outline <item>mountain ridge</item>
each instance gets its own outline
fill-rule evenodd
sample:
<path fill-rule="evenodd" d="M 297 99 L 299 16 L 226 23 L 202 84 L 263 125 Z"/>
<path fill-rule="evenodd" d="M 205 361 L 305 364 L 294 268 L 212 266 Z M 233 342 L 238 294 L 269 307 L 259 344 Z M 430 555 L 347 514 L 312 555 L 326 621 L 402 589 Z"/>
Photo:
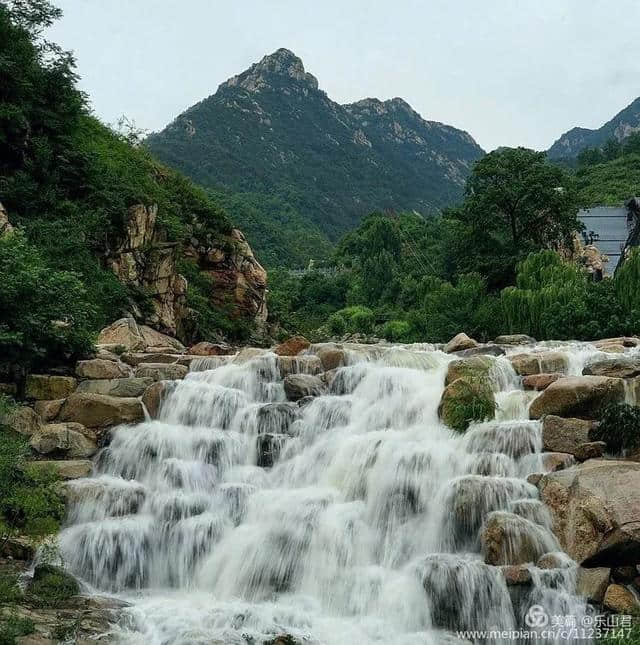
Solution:
<path fill-rule="evenodd" d="M 386 100 L 367 98 L 343 105 L 332 100 L 319 86 L 317 78 L 305 70 L 302 60 L 288 49 L 280 48 L 218 86 L 216 92 L 182 112 L 163 130 L 148 137 L 146 144 L 153 154 L 209 189 L 275 196 L 291 207 L 292 227 L 302 227 L 331 244 L 373 210 L 415 210 L 426 215 L 435 213 L 461 199 L 465 180 L 474 161 L 485 153 L 467 132 L 436 121 L 427 121 L 400 97 Z M 279 223 L 276 230 L 268 230 L 273 220 L 254 218 L 251 227 L 240 221 L 260 255 L 273 245 L 288 221 Z"/>

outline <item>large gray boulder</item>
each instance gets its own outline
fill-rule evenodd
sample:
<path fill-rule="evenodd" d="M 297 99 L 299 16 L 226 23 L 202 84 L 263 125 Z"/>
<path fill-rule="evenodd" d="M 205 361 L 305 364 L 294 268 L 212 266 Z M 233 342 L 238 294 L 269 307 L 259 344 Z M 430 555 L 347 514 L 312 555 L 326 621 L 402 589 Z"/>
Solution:
<path fill-rule="evenodd" d="M 608 403 L 613 402 L 623 401 L 625 395 L 623 379 L 595 376 L 573 376 L 559 379 L 547 387 L 531 404 L 529 410 L 530 418 L 539 419 L 549 414 L 566 417 L 575 417 L 585 419 L 597 419 L 602 407 Z"/>
<path fill-rule="evenodd" d="M 297 401 L 307 396 L 317 396 L 326 393 L 326 388 L 323 382 L 318 376 L 306 374 L 290 374 L 284 378 L 284 389 L 288 400 L 293 401 Z"/>
<path fill-rule="evenodd" d="M 589 460 L 578 466 L 544 475 L 538 484 L 541 500 L 546 503 L 552 514 L 554 532 L 563 548 L 575 561 L 589 567 L 606 567 L 640 563 L 640 463 L 625 461 L 601 460 Z"/>
<path fill-rule="evenodd" d="M 478 346 L 477 342 L 466 334 L 462 332 L 455 336 L 445 345 L 444 350 L 446 353 L 450 353 L 473 348 Z"/>

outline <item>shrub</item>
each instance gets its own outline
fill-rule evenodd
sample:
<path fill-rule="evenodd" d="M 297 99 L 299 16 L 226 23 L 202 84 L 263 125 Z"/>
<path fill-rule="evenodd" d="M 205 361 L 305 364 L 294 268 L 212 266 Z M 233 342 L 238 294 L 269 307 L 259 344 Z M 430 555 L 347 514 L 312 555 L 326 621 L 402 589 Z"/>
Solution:
<path fill-rule="evenodd" d="M 5 618 L 0 626 L 0 645 L 15 645 L 18 638 L 32 634 L 35 630 L 34 622 L 30 618 L 25 618 L 15 615 L 10 615 Z"/>
<path fill-rule="evenodd" d="M 394 342 L 410 342 L 411 338 L 411 326 L 407 321 L 399 320 L 391 320 L 382 326 L 381 335 L 387 340 Z"/>
<path fill-rule="evenodd" d="M 640 408 L 626 404 L 611 403 L 604 407 L 599 425 L 589 434 L 591 439 L 606 442 L 609 452 L 619 453 L 625 450 L 634 450 L 640 447 Z"/>

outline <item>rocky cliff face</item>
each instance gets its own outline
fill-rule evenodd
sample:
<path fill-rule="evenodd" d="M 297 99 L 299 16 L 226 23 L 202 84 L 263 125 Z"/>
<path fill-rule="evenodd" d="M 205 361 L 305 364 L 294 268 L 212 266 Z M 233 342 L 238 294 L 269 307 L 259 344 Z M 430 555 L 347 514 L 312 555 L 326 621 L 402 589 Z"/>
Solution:
<path fill-rule="evenodd" d="M 638 98 L 601 127 L 597 129 L 591 129 L 576 127 L 563 134 L 548 150 L 548 157 L 554 159 L 573 158 L 586 148 L 600 147 L 612 138 L 620 142 L 631 134 L 640 130 L 640 98 Z"/>
<path fill-rule="evenodd" d="M 199 240 L 193 236 L 184 248 L 177 243 L 167 242 L 161 228 L 157 224 L 157 206 L 140 204 L 130 208 L 125 222 L 124 233 L 107 256 L 106 263 L 124 284 L 143 290 L 150 296 L 153 310 L 149 315 L 139 310 L 134 312 L 138 319 L 160 331 L 189 340 L 189 320 L 192 313 L 186 305 L 187 280 L 178 272 L 177 263 L 182 254 L 196 262 L 198 266 L 210 276 L 212 282 L 211 301 L 215 306 L 224 307 L 231 315 L 252 319 L 260 326 L 266 319 L 266 273 L 255 258 L 242 233 L 234 228 L 228 236 L 213 239 Z"/>
<path fill-rule="evenodd" d="M 294 206 L 311 226 L 333 240 L 357 224 L 359 218 L 375 209 L 415 209 L 425 213 L 435 212 L 460 198 L 471 164 L 485 153 L 466 132 L 435 122 L 425 120 L 400 98 L 384 101 L 369 98 L 350 105 L 341 105 L 333 101 L 319 88 L 317 78 L 305 71 L 301 60 L 287 49 L 280 49 L 221 85 L 216 93 L 187 110 L 161 132 L 147 138 L 148 147 L 159 159 L 181 170 L 204 186 L 242 191 L 264 192 L 281 197 Z"/>

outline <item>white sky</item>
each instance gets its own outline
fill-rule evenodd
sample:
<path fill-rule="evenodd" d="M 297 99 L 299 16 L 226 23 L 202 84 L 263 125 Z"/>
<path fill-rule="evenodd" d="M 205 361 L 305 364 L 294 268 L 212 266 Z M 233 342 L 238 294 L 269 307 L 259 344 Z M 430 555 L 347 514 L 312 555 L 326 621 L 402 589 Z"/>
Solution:
<path fill-rule="evenodd" d="M 141 127 L 157 131 L 195 102 L 215 92 L 219 84 L 281 46 L 294 50 L 331 98 L 342 103 L 373 96 L 383 99 L 401 96 L 427 119 L 438 120 L 466 130 L 487 150 L 506 144 L 547 149 L 557 137 L 573 126 L 598 127 L 640 95 L 640 0 L 431 0 L 227 0 L 53 0 L 66 14 L 51 30 L 48 37 L 76 53 L 82 88 L 89 94 L 97 116 L 112 124 L 124 113 Z"/>

